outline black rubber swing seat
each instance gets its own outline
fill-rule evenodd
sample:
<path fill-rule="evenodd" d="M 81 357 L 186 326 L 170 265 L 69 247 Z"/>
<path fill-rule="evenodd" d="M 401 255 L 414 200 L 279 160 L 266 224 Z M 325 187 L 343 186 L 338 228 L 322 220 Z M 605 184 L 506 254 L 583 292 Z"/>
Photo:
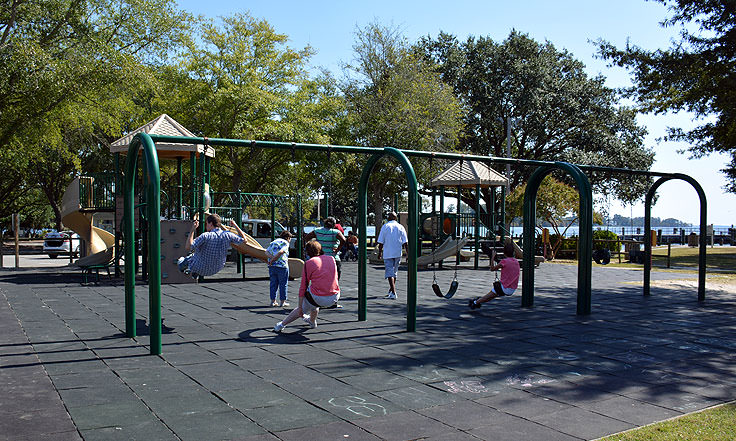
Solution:
<path fill-rule="evenodd" d="M 449 299 L 453 297 L 458 289 L 459 283 L 457 280 L 453 280 L 447 293 L 445 294 L 442 293 L 441 289 L 437 283 L 433 283 L 432 288 L 436 296 L 442 298 Z"/>

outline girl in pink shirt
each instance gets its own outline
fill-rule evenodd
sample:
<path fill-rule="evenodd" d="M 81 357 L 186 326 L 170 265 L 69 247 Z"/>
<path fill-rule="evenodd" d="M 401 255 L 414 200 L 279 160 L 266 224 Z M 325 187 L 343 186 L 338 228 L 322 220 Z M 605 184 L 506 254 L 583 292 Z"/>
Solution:
<path fill-rule="evenodd" d="M 514 247 L 511 241 L 507 241 L 504 246 L 504 255 L 507 256 L 497 264 L 493 264 L 496 254 L 494 249 L 491 256 L 491 264 L 490 271 L 496 271 L 501 268 L 500 281 L 495 281 L 490 292 L 482 297 L 469 300 L 469 308 L 474 309 L 480 308 L 481 304 L 489 301 L 497 297 L 512 295 L 518 286 L 518 282 L 520 273 L 520 266 L 518 261 L 514 256 Z"/>
<path fill-rule="evenodd" d="M 274 332 L 281 332 L 285 326 L 300 317 L 304 317 L 304 321 L 313 329 L 317 327 L 316 320 L 320 307 L 327 307 L 336 303 L 340 296 L 336 264 L 333 256 L 321 255 L 322 248 L 319 242 L 312 240 L 305 245 L 306 252 L 310 259 L 305 262 L 299 293 L 299 301 L 297 306 L 284 320 L 277 323 L 274 328 Z M 308 313 L 308 317 L 303 316 Z"/>

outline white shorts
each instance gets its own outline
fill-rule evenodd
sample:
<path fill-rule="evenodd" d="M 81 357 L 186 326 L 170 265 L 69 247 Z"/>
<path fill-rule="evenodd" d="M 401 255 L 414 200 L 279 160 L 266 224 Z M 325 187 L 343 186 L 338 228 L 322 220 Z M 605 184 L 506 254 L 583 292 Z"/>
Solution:
<path fill-rule="evenodd" d="M 321 307 L 326 307 L 330 306 L 334 304 L 338 301 L 340 297 L 340 292 L 330 296 L 320 296 L 312 295 L 312 299 Z M 304 297 L 301 300 L 301 304 L 303 313 L 308 314 L 312 311 L 318 309 Z"/>

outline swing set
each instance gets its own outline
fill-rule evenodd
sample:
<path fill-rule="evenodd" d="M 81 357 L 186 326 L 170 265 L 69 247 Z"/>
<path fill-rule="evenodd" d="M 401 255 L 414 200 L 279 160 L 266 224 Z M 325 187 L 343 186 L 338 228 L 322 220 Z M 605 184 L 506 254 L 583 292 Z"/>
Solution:
<path fill-rule="evenodd" d="M 138 132 L 130 142 L 125 164 L 125 177 L 136 177 L 139 153 L 142 157 L 146 178 L 143 183 L 148 202 L 146 206 L 148 234 L 150 352 L 154 355 L 161 354 L 161 280 L 160 175 L 156 143 L 192 143 L 213 146 L 250 147 L 328 152 L 370 154 L 360 178 L 358 200 L 358 231 L 367 231 L 367 183 L 377 162 L 385 156 L 393 157 L 400 165 L 408 184 L 408 236 L 409 242 L 407 288 L 407 332 L 416 331 L 417 293 L 417 269 L 419 220 L 418 185 L 414 170 L 408 157 L 436 158 L 454 160 L 472 160 L 487 164 L 493 163 L 523 165 L 537 167 L 528 181 L 524 199 L 524 237 L 534 238 L 536 193 L 543 178 L 554 170 L 563 170 L 575 179 L 580 196 L 580 230 L 578 272 L 578 315 L 588 315 L 591 311 L 592 190 L 588 178 L 582 171 L 613 171 L 628 174 L 639 174 L 661 177 L 646 195 L 649 204 L 655 188 L 671 178 L 688 181 L 697 191 L 701 201 L 701 246 L 698 299 L 704 301 L 705 273 L 706 204 L 704 192 L 697 182 L 687 175 L 589 166 L 578 166 L 570 163 L 515 159 L 398 149 L 390 147 L 333 146 L 279 142 L 154 135 Z M 125 312 L 126 336 L 136 337 L 135 284 L 135 265 L 125 265 Z M 367 272 L 366 235 L 360 234 L 358 278 L 358 321 L 367 321 Z M 534 240 L 524 240 L 522 306 L 532 306 L 534 290 Z M 134 211 L 135 179 L 125 179 L 123 191 L 124 203 L 124 230 L 126 241 L 134 237 Z M 125 262 L 136 262 L 136 246 L 125 246 Z M 649 293 L 649 268 L 645 265 L 644 291 Z"/>

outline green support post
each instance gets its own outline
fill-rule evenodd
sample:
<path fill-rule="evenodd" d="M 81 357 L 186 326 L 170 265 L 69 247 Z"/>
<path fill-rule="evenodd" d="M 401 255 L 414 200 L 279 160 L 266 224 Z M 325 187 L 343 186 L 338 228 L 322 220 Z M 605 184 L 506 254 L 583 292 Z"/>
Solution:
<path fill-rule="evenodd" d="M 588 315 L 591 311 L 592 238 L 592 189 L 588 179 L 576 165 L 563 162 L 557 162 L 552 165 L 542 166 L 536 169 L 529 178 L 524 198 L 524 226 L 522 286 L 522 306 L 527 307 L 533 306 L 534 290 L 534 261 L 536 210 L 536 198 L 539 187 L 544 177 L 550 173 L 556 168 L 565 171 L 573 177 L 577 185 L 579 196 L 579 211 L 580 215 L 578 249 L 578 272 L 577 315 Z"/>
<path fill-rule="evenodd" d="M 196 212 L 197 212 L 197 183 L 196 179 L 197 173 L 197 168 L 196 153 L 191 151 L 189 165 L 190 163 L 190 180 L 191 190 L 190 199 L 189 216 L 190 220 L 193 220 Z"/>
<path fill-rule="evenodd" d="M 479 265 L 479 259 L 480 245 L 479 241 L 480 231 L 480 199 L 481 201 L 480 185 L 476 183 L 476 206 L 474 219 L 475 225 L 474 233 L 475 243 L 474 269 L 478 269 Z"/>
<path fill-rule="evenodd" d="M 275 197 L 271 196 L 270 195 L 271 202 L 270 207 L 271 229 L 271 241 L 275 241 L 275 219 L 276 221 L 275 212 Z"/>
<path fill-rule="evenodd" d="M 687 175 L 679 173 L 659 178 L 649 189 L 646 195 L 645 202 L 645 247 L 643 295 L 650 296 L 651 260 L 652 251 L 651 246 L 651 207 L 656 190 L 665 182 L 673 179 L 684 180 L 693 186 L 698 195 L 700 203 L 700 215 L 699 256 L 698 260 L 699 264 L 698 279 L 698 301 L 705 301 L 706 256 L 707 241 L 706 243 L 707 225 L 707 201 L 705 193 L 699 183 L 691 177 Z"/>
<path fill-rule="evenodd" d="M 458 184 L 457 189 L 457 203 L 456 212 L 457 216 L 456 221 L 456 240 L 460 240 L 462 236 L 462 220 L 460 207 L 461 205 L 461 188 Z M 456 260 L 455 264 L 458 265 L 460 264 L 460 251 L 458 248 L 456 255 Z"/>
<path fill-rule="evenodd" d="M 295 242 L 297 249 L 298 256 L 301 260 L 304 258 L 303 233 L 303 224 L 302 205 L 301 196 L 299 193 L 297 196 L 297 228 L 296 232 L 297 236 Z"/>
<path fill-rule="evenodd" d="M 440 186 L 440 212 L 439 219 L 438 236 L 441 244 L 444 240 L 446 235 L 444 231 L 445 209 L 445 186 Z M 438 268 L 442 270 L 443 264 L 443 260 L 440 260 L 437 264 Z"/>
<path fill-rule="evenodd" d="M 175 218 L 178 219 L 182 219 L 183 194 L 183 182 L 182 157 L 177 157 L 177 174 L 178 178 L 177 193 L 177 212 Z"/>
<path fill-rule="evenodd" d="M 416 328 L 417 290 L 417 261 L 416 252 L 418 232 L 418 183 L 412 166 L 407 157 L 398 149 L 386 147 L 383 153 L 392 155 L 400 164 L 407 180 L 408 190 L 408 222 L 407 220 L 409 246 L 407 262 L 407 332 L 414 332 Z M 363 169 L 359 186 L 359 196 L 358 203 L 360 231 L 365 232 L 367 228 L 367 184 L 372 171 L 376 163 L 383 155 L 375 154 L 368 161 Z M 360 234 L 359 267 L 359 320 L 366 320 L 367 310 L 367 259 L 365 234 Z"/>
<path fill-rule="evenodd" d="M 148 176 L 146 188 L 147 198 L 146 211 L 150 242 L 148 248 L 150 254 L 149 275 L 149 310 L 150 352 L 154 355 L 161 354 L 161 290 L 160 209 L 160 176 L 158 160 L 154 143 L 149 135 L 144 133 L 138 133 L 130 143 L 126 160 L 126 176 L 124 198 L 124 230 L 127 243 L 125 249 L 126 260 L 125 275 L 126 334 L 130 337 L 135 337 L 136 333 L 135 312 L 135 267 L 129 263 L 136 261 L 133 217 L 134 211 L 135 178 L 137 169 L 137 157 L 141 146 Z"/>
<path fill-rule="evenodd" d="M 198 205 L 199 231 L 200 234 L 205 232 L 206 222 L 204 215 L 204 207 L 205 171 L 205 160 L 204 149 L 203 152 L 199 154 L 199 171 L 200 169 L 198 183 L 199 181 L 197 196 Z"/>

